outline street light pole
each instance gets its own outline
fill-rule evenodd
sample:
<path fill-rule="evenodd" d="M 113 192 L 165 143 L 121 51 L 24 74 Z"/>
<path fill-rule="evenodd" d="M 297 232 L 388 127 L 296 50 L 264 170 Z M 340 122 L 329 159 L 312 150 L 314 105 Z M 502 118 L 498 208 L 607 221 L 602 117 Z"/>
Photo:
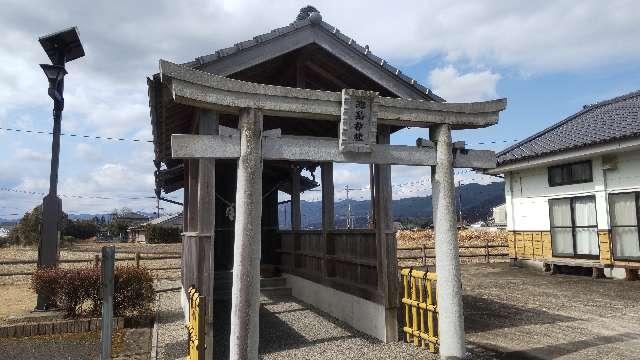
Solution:
<path fill-rule="evenodd" d="M 64 77 L 67 73 L 65 63 L 84 56 L 84 50 L 79 39 L 77 28 L 73 27 L 47 36 L 41 37 L 39 41 L 53 64 L 40 64 L 49 82 L 48 94 L 54 100 L 53 115 L 53 128 L 52 149 L 49 193 L 44 197 L 42 207 L 42 217 L 38 253 L 38 267 L 56 267 L 58 260 L 58 248 L 60 236 L 60 224 L 62 217 L 62 202 L 57 193 L 60 145 L 61 119 L 64 103 L 63 93 L 64 89 Z M 44 311 L 56 305 L 54 300 L 38 293 L 36 310 Z"/>

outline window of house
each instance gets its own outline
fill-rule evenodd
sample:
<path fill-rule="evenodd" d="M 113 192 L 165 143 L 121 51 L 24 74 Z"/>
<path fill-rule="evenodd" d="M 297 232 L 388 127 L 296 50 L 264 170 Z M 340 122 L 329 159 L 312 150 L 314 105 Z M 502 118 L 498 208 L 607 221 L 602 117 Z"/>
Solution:
<path fill-rule="evenodd" d="M 640 192 L 629 193 L 611 194 L 609 196 L 613 252 L 615 259 L 640 259 L 639 220 L 639 202 Z"/>
<path fill-rule="evenodd" d="M 549 200 L 552 248 L 554 256 L 587 257 L 597 257 L 599 253 L 599 247 L 597 231 L 597 223 L 595 201 L 595 196 L 584 196 L 580 197 L 553 199 Z"/>
<path fill-rule="evenodd" d="M 590 160 L 584 161 L 575 163 L 552 166 L 548 168 L 548 181 L 550 187 L 582 183 L 591 182 L 593 181 L 592 174 L 592 164 Z"/>

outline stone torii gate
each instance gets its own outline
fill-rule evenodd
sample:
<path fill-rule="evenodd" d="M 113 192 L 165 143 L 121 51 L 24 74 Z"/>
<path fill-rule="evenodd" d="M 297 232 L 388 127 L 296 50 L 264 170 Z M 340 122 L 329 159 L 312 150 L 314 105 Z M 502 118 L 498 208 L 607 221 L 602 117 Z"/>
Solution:
<path fill-rule="evenodd" d="M 451 140 L 451 129 L 486 127 L 497 123 L 499 112 L 506 108 L 506 99 L 475 103 L 443 103 L 397 98 L 380 97 L 375 92 L 345 89 L 340 93 L 266 85 L 240 81 L 211 74 L 160 60 L 160 80 L 169 88 L 172 99 L 177 103 L 198 108 L 200 115 L 200 135 L 171 135 L 172 157 L 182 159 L 199 159 L 201 170 L 197 197 L 214 199 L 213 166 L 215 159 L 238 159 L 230 345 L 230 359 L 256 359 L 258 355 L 258 320 L 260 281 L 262 186 L 262 160 L 272 160 L 376 164 L 376 202 L 391 202 L 390 165 L 430 166 L 433 190 L 437 283 L 439 315 L 440 352 L 443 358 L 462 358 L 465 352 L 461 285 L 454 203 L 453 167 L 484 169 L 495 167 L 495 155 L 492 151 L 467 149 Z M 263 131 L 264 115 L 340 122 L 339 139 L 282 135 L 278 129 Z M 379 270 L 385 304 L 397 302 L 397 272 L 395 254 L 395 238 L 384 235 L 377 239 L 377 254 L 384 264 Z M 429 140 L 420 139 L 415 146 L 391 145 L 388 127 L 378 125 L 430 128 Z M 237 114 L 239 118 L 238 129 L 224 128 L 217 123 L 217 113 Z M 392 234 L 392 224 L 382 216 L 375 222 L 380 234 Z M 209 221 L 202 233 L 212 233 L 213 226 Z M 209 213 L 202 218 L 211 218 Z"/>

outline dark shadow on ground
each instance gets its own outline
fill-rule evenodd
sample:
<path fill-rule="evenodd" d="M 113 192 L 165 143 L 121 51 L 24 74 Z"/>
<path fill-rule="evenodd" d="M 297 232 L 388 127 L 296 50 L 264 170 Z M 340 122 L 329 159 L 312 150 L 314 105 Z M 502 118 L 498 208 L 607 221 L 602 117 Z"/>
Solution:
<path fill-rule="evenodd" d="M 464 305 L 465 329 L 467 333 L 477 333 L 499 329 L 530 325 L 552 324 L 577 320 L 576 318 L 566 316 L 552 313 L 546 311 L 533 308 L 523 307 L 470 295 L 463 295 L 463 301 Z"/>
<path fill-rule="evenodd" d="M 259 353 L 265 354 L 306 347 L 324 343 L 358 337 L 370 343 L 378 343 L 378 340 L 351 328 L 327 314 L 306 304 L 289 297 L 279 298 L 273 297 L 260 304 L 260 330 Z M 324 321 L 332 324 L 342 329 L 347 335 L 328 337 L 310 341 L 284 321 L 277 315 L 305 311 L 312 312 L 317 316 L 322 317 Z M 214 315 L 216 313 L 214 355 L 216 359 L 229 359 L 229 345 L 231 301 L 215 301 Z M 273 312 L 266 309 L 264 305 L 273 305 L 281 302 L 297 304 L 297 308 Z"/>
<path fill-rule="evenodd" d="M 639 334 L 631 333 L 621 333 L 621 334 L 606 336 L 598 336 L 593 338 L 568 342 L 559 344 L 542 346 L 519 351 L 501 351 L 490 345 L 479 343 L 472 343 L 470 344 L 473 349 L 484 355 L 489 355 L 498 360 L 545 360 L 556 359 L 588 348 L 628 341 L 636 340 L 640 338 Z"/>

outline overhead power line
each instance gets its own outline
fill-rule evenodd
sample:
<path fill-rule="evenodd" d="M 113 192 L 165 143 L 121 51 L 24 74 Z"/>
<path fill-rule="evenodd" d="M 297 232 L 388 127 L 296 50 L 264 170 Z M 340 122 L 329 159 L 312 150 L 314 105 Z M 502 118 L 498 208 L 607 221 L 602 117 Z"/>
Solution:
<path fill-rule="evenodd" d="M 140 139 L 134 138 L 126 138 L 105 136 L 93 135 L 78 134 L 72 133 L 60 133 L 61 136 L 65 136 L 89 139 L 103 140 L 120 141 L 142 142 L 145 143 L 153 143 L 153 140 Z M 47 131 L 25 129 L 13 128 L 0 127 L 0 131 L 1 130 L 9 132 L 14 132 L 30 134 L 38 134 L 53 135 L 53 132 Z M 474 142 L 466 142 L 466 144 L 471 145 L 490 145 L 511 143 L 520 141 L 520 139 L 507 139 L 503 140 L 497 140 Z"/>
<path fill-rule="evenodd" d="M 148 140 L 132 138 L 125 138 L 104 136 L 90 135 L 86 135 L 71 133 L 61 133 L 58 135 L 64 136 L 75 137 L 79 138 L 90 139 L 118 141 L 126 141 L 146 143 L 153 143 L 153 140 Z M 37 134 L 52 135 L 55 133 L 48 131 L 32 130 L 24 129 L 10 128 L 0 127 L 0 130 L 22 133 L 33 134 Z"/>
<path fill-rule="evenodd" d="M 135 200 L 152 199 L 156 199 L 156 196 L 146 196 L 124 197 L 115 197 L 92 195 L 84 195 L 64 194 L 60 194 L 61 197 L 71 198 L 86 199 L 112 200 L 116 200 L 120 199 L 125 200 Z M 31 191 L 16 189 L 0 187 L 0 191 L 18 193 L 30 195 L 43 196 L 47 194 L 43 192 Z"/>

